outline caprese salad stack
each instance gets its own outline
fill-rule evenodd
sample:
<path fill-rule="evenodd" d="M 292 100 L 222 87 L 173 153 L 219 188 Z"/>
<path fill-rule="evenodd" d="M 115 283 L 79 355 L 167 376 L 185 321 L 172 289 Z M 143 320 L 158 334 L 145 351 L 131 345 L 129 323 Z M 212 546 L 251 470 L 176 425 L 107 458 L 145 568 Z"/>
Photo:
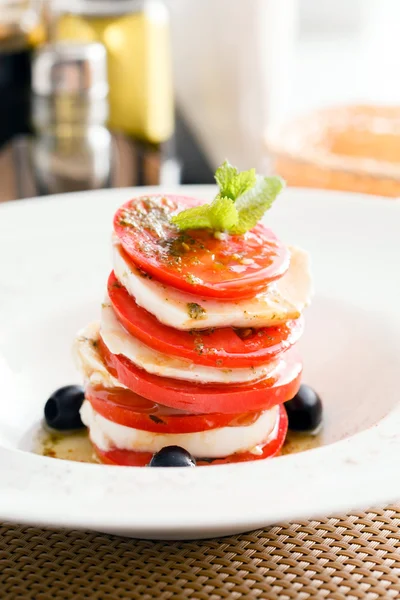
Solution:
<path fill-rule="evenodd" d="M 253 170 L 240 173 L 226 162 L 215 173 L 220 192 L 209 205 L 188 197 L 159 194 L 135 198 L 122 206 L 114 215 L 113 270 L 109 277 L 100 322 L 91 324 L 77 335 L 75 353 L 85 381 L 85 400 L 81 408 L 81 419 L 87 427 L 96 453 L 102 462 L 122 465 L 175 464 L 189 460 L 200 465 L 263 459 L 279 453 L 287 432 L 287 418 L 284 406 L 299 390 L 302 367 L 295 345 L 303 331 L 302 311 L 309 301 L 311 285 L 307 254 L 299 248 L 287 247 L 260 220 L 283 188 L 280 178 L 257 176 Z"/>

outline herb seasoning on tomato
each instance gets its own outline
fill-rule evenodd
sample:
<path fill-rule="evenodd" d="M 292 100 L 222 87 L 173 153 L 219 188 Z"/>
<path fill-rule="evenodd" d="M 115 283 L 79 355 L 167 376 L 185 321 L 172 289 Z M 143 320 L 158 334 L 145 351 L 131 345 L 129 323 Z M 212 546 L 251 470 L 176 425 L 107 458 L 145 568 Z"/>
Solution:
<path fill-rule="evenodd" d="M 303 331 L 303 319 L 291 320 L 282 325 L 255 329 L 249 328 L 239 329 L 228 327 L 213 329 L 186 331 L 178 330 L 163 324 L 153 315 L 143 308 L 138 306 L 134 299 L 120 284 L 112 272 L 108 281 L 108 292 L 112 306 L 119 320 L 128 332 L 148 346 L 165 354 L 189 359 L 196 364 L 208 366 L 241 368 L 261 365 L 266 363 L 289 348 L 298 341 Z"/>
<path fill-rule="evenodd" d="M 240 299 L 254 296 L 256 292 L 264 289 L 268 283 L 282 276 L 289 267 L 289 253 L 285 247 L 270 230 L 258 223 L 252 230 L 242 235 L 228 234 L 216 237 L 215 232 L 208 229 L 180 231 L 168 218 L 185 208 L 193 207 L 197 202 L 189 198 L 170 196 L 154 196 L 150 198 L 140 198 L 129 201 L 117 213 L 114 220 L 114 228 L 124 250 L 136 266 L 159 281 L 176 288 L 199 296 L 230 299 Z"/>

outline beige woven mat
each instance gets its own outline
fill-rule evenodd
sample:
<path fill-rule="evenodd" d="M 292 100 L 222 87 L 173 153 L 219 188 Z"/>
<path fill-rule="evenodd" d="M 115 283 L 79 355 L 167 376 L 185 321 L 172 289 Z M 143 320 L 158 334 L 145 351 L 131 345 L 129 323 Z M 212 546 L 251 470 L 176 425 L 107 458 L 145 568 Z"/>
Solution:
<path fill-rule="evenodd" d="M 237 599 L 306 600 L 310 598 L 341 600 L 368 600 L 400 598 L 400 506 L 343 517 L 277 526 L 266 530 L 217 540 L 188 542 L 157 542 L 133 540 L 99 534 L 73 531 L 52 531 L 6 524 L 1 526 L 0 551 L 0 600 L 73 600 L 189 599 L 204 600 Z"/>

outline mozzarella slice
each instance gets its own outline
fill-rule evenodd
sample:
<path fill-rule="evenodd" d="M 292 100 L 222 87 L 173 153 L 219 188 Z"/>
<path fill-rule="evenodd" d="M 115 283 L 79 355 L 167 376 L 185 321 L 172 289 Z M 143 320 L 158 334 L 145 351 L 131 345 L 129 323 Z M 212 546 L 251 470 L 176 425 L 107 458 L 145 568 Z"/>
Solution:
<path fill-rule="evenodd" d="M 283 277 L 270 285 L 253 299 L 232 302 L 202 298 L 185 293 L 146 277 L 122 256 L 120 244 L 115 241 L 113 251 L 113 262 L 115 275 L 120 282 L 135 299 L 137 304 L 156 316 L 159 321 L 167 325 L 180 330 L 202 329 L 216 327 L 254 327 L 271 326 L 283 323 L 290 319 L 298 318 L 305 307 L 309 303 L 311 294 L 311 279 L 308 254 L 299 248 L 290 247 L 291 257 L 289 269 Z M 188 309 L 191 303 L 199 304 L 205 311 L 200 318 L 194 319 L 189 316 Z"/>
<path fill-rule="evenodd" d="M 73 345 L 73 355 L 76 364 L 83 376 L 85 383 L 95 386 L 110 387 L 125 387 L 115 378 L 109 373 L 105 366 L 97 349 L 97 345 L 99 334 L 99 323 L 93 322 L 87 326 L 78 333 Z"/>
<path fill-rule="evenodd" d="M 261 448 L 269 439 L 275 435 L 278 424 L 278 407 L 265 411 L 252 425 L 235 427 L 225 427 L 201 432 L 181 434 L 164 434 L 145 431 L 127 427 L 113 422 L 103 417 L 94 410 L 89 402 L 85 401 L 81 408 L 81 417 L 83 422 L 89 429 L 91 441 L 101 450 L 106 451 L 116 448 L 126 450 L 155 453 L 166 446 L 177 445 L 184 448 L 194 456 L 198 458 L 204 457 L 211 458 L 225 457 L 235 453 L 249 451 L 255 454 L 261 454 Z"/>
<path fill-rule="evenodd" d="M 203 383 L 238 383 L 254 381 L 267 378 L 277 368 L 279 361 L 270 361 L 262 366 L 250 368 L 220 368 L 197 365 L 188 360 L 164 354 L 149 347 L 133 336 L 129 334 L 119 322 L 111 305 L 108 297 L 102 306 L 100 335 L 111 353 L 124 356 L 139 367 L 150 373 L 161 376 L 190 381 L 195 381 Z"/>

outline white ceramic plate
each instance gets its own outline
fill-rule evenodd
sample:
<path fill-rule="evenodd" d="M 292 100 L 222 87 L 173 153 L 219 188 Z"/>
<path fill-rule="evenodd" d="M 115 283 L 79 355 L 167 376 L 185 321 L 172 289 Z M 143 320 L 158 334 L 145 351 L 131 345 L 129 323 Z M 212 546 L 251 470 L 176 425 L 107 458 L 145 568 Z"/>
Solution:
<path fill-rule="evenodd" d="M 315 298 L 307 313 L 307 329 L 301 345 L 305 363 L 304 379 L 318 390 L 325 404 L 324 447 L 266 461 L 193 469 L 162 469 L 114 467 L 57 460 L 31 454 L 32 434 L 42 418 L 43 405 L 51 392 L 62 385 L 80 381 L 71 361 L 70 347 L 75 332 L 89 320 L 97 317 L 110 265 L 110 235 L 113 213 L 117 206 L 134 195 L 138 190 L 118 190 L 67 195 L 10 204 L 0 207 L 0 519 L 49 526 L 79 527 L 131 536 L 157 538 L 198 538 L 241 532 L 285 520 L 320 516 L 377 505 L 400 498 L 399 458 L 400 454 L 400 412 L 398 407 L 400 367 L 400 297 L 399 270 L 400 248 L 400 202 L 346 194 L 288 190 L 267 217 L 270 224 L 285 241 L 303 246 L 311 252 L 315 282 Z M 174 190 L 210 199 L 214 191 L 211 186 Z"/>

